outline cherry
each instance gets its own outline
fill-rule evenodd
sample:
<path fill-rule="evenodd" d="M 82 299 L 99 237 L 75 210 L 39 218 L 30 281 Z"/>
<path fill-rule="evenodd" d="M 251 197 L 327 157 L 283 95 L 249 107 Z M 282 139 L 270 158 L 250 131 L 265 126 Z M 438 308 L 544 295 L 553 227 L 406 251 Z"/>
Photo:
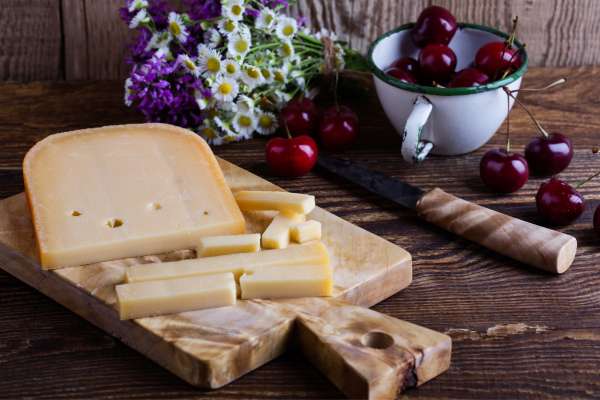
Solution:
<path fill-rule="evenodd" d="M 596 233 L 596 234 L 600 236 L 600 204 L 596 209 L 594 213 L 593 220 L 593 224 L 594 230 Z"/>
<path fill-rule="evenodd" d="M 358 117 L 351 109 L 345 106 L 339 106 L 335 105 L 325 110 L 320 121 L 318 132 L 322 145 L 329 150 L 340 150 L 346 148 L 355 141 L 358 134 Z"/>
<path fill-rule="evenodd" d="M 565 182 L 556 178 L 552 178 L 546 182 L 542 183 L 536 195 L 536 202 L 538 213 L 547 221 L 553 225 L 566 225 L 572 222 L 580 216 L 584 210 L 585 204 L 583 196 L 575 190 L 572 186 Z"/>
<path fill-rule="evenodd" d="M 417 81 L 413 74 L 411 73 L 396 67 L 390 67 L 392 68 L 388 68 L 385 72 L 389 75 L 404 82 L 409 83 L 416 83 Z"/>
<path fill-rule="evenodd" d="M 312 133 L 316 125 L 318 118 L 318 110 L 313 101 L 305 97 L 292 100 L 286 104 L 281 111 L 280 114 L 281 125 L 287 128 L 292 135 L 302 135 Z"/>
<path fill-rule="evenodd" d="M 489 77 L 484 73 L 475 68 L 466 68 L 456 73 L 456 74 L 447 86 L 453 88 L 460 87 L 470 87 L 483 85 L 489 82 Z"/>
<path fill-rule="evenodd" d="M 484 184 L 491 189 L 497 192 L 504 193 L 510 193 L 515 191 L 522 187 L 527 182 L 529 175 L 529 171 L 527 162 L 525 158 L 519 154 L 509 152 L 503 149 L 493 149 L 486 152 L 482 158 L 480 164 L 480 176 Z"/>
<path fill-rule="evenodd" d="M 411 57 L 403 57 L 396 60 L 391 66 L 397 68 L 401 70 L 409 73 L 415 76 L 419 74 L 419 64 L 417 60 Z"/>
<path fill-rule="evenodd" d="M 456 18 L 445 8 L 437 6 L 431 6 L 424 9 L 419 16 L 414 27 L 411 32 L 411 36 L 415 44 L 419 47 L 423 47 L 434 43 L 447 45 L 451 40 L 457 29 L 457 25 Z"/>
<path fill-rule="evenodd" d="M 317 146 L 315 142 L 310 136 L 304 135 L 285 138 L 279 137 L 273 138 L 268 141 L 266 147 L 266 160 L 268 165 L 275 174 L 282 176 L 294 177 L 301 176 L 309 172 L 314 166 L 317 160 L 318 152 Z"/>
<path fill-rule="evenodd" d="M 430 80 L 439 83 L 444 83 L 448 81 L 455 69 L 457 61 L 456 55 L 448 46 L 441 44 L 429 44 L 420 51 L 419 59 L 421 74 L 424 79 Z"/>
<path fill-rule="evenodd" d="M 498 42 L 491 42 L 484 45 L 477 51 L 475 58 L 475 64 L 476 68 L 487 74 L 490 78 L 495 79 L 499 78 L 503 73 L 511 68 L 515 69 L 518 68 L 517 63 L 520 63 L 520 58 L 517 53 L 519 51 L 505 42 L 496 41 Z"/>
<path fill-rule="evenodd" d="M 539 175 L 554 175 L 564 170 L 571 162 L 573 155 L 573 148 L 571 140 L 567 137 L 559 133 L 553 133 L 547 136 L 540 136 L 533 139 L 525 148 L 525 156 L 533 172 Z"/>

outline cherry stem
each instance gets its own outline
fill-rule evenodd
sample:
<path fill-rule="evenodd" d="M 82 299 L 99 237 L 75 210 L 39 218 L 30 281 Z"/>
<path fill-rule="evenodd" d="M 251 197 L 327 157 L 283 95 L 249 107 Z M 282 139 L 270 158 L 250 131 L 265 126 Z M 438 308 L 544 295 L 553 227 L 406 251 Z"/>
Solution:
<path fill-rule="evenodd" d="M 284 126 L 286 134 L 288 138 L 288 139 L 292 139 L 292 137 L 289 130 L 287 123 L 284 123 Z"/>
<path fill-rule="evenodd" d="M 544 91 L 567 82 L 567 78 L 561 78 L 543 87 L 539 88 L 523 88 L 512 90 L 511 89 L 511 93 L 522 91 L 529 91 L 531 92 Z"/>
<path fill-rule="evenodd" d="M 507 92 L 507 133 L 506 152 L 509 153 L 510 153 L 510 98 Z"/>
<path fill-rule="evenodd" d="M 576 184 L 575 188 L 578 189 L 585 184 L 600 175 L 600 171 L 598 171 L 586 179 Z"/>
<path fill-rule="evenodd" d="M 511 97 L 512 97 L 515 102 L 524 109 L 536 126 L 537 128 L 544 137 L 547 138 L 550 136 L 549 134 L 541 125 L 525 105 L 512 94 L 510 90 L 503 86 L 503 90 Z"/>
<path fill-rule="evenodd" d="M 334 103 L 337 111 L 338 110 L 339 111 L 338 95 L 338 91 L 339 73 L 337 69 L 336 68 L 335 74 L 334 93 Z"/>
<path fill-rule="evenodd" d="M 505 45 L 502 51 L 502 55 L 501 56 L 504 60 L 504 55 L 508 49 L 513 47 L 514 42 L 516 38 L 516 32 L 518 21 L 518 15 L 512 20 L 512 27 L 511 32 L 509 36 L 505 41 Z M 511 59 L 508 64 L 508 68 L 503 72 L 501 79 L 506 77 L 510 71 L 513 58 L 517 52 L 511 56 Z M 494 71 L 494 78 L 497 78 L 499 75 L 499 70 Z"/>

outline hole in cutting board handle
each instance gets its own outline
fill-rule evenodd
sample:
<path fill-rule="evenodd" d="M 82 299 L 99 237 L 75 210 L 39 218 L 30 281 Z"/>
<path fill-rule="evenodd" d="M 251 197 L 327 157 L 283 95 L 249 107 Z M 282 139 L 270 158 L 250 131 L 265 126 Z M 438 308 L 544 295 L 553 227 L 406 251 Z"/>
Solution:
<path fill-rule="evenodd" d="M 388 348 L 394 344 L 394 338 L 390 335 L 384 332 L 378 331 L 372 331 L 367 333 L 362 337 L 361 342 L 364 346 L 373 348 L 378 349 L 384 349 Z"/>

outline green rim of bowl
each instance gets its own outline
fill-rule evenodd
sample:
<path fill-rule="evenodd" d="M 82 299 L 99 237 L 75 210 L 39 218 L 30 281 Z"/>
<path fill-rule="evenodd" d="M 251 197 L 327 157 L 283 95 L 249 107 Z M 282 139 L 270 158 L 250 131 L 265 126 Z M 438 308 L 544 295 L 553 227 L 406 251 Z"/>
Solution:
<path fill-rule="evenodd" d="M 373 53 L 378 44 L 384 39 L 398 32 L 412 28 L 416 24 L 412 23 L 408 23 L 401 26 L 378 37 L 370 46 L 368 52 L 368 62 L 372 73 L 383 81 L 395 87 L 414 92 L 434 95 L 449 96 L 474 94 L 497 89 L 510 84 L 523 76 L 527 69 L 528 65 L 528 56 L 524 46 L 520 41 L 516 40 L 514 43 L 522 55 L 522 66 L 514 72 L 503 79 L 479 86 L 459 88 L 441 88 L 407 83 L 402 81 L 387 74 L 381 69 L 376 66 L 373 60 Z M 476 24 L 464 23 L 459 23 L 459 29 L 468 28 L 479 30 L 491 33 L 506 40 L 510 35 L 496 29 L 486 26 Z"/>

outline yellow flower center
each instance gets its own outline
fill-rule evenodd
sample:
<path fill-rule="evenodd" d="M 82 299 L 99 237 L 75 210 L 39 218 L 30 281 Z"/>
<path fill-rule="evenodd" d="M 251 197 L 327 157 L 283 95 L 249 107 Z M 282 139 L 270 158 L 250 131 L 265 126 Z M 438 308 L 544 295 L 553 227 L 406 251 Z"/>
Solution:
<path fill-rule="evenodd" d="M 238 122 L 240 125 L 241 126 L 246 127 L 250 127 L 252 124 L 252 120 L 250 117 L 243 115 L 239 117 Z"/>
<path fill-rule="evenodd" d="M 262 69 L 261 72 L 262 76 L 266 79 L 269 80 L 271 77 L 271 72 L 267 69 Z"/>
<path fill-rule="evenodd" d="M 207 112 L 209 117 L 212 118 L 216 117 L 218 115 L 218 111 L 217 110 L 213 108 L 213 109 L 208 110 L 208 112 Z"/>
<path fill-rule="evenodd" d="M 266 25 L 270 25 L 273 21 L 273 16 L 269 14 L 266 14 L 264 18 L 265 23 Z"/>
<path fill-rule="evenodd" d="M 228 32 L 233 32 L 235 29 L 235 25 L 233 21 L 227 20 L 224 25 L 224 29 Z"/>
<path fill-rule="evenodd" d="M 208 71 L 215 73 L 219 71 L 220 69 L 220 62 L 218 59 L 214 58 L 209 58 L 207 61 L 206 66 Z"/>
<path fill-rule="evenodd" d="M 287 37 L 291 36 L 294 32 L 294 30 L 293 26 L 289 25 L 288 25 L 284 27 L 282 31 L 283 35 Z"/>
<path fill-rule="evenodd" d="M 246 72 L 248 76 L 252 78 L 253 79 L 259 79 L 260 75 L 260 71 L 256 68 L 248 68 Z"/>
<path fill-rule="evenodd" d="M 232 74 L 234 74 L 235 73 L 237 69 L 235 65 L 233 64 L 228 64 L 227 63 L 226 68 L 227 73 Z"/>
<path fill-rule="evenodd" d="M 258 123 L 259 121 L 260 126 L 264 128 L 268 128 L 272 127 L 273 123 L 273 121 L 271 117 L 267 115 L 260 115 Z"/>
<path fill-rule="evenodd" d="M 280 71 L 275 71 L 274 74 L 274 79 L 279 82 L 284 82 L 285 78 L 282 72 Z"/>
<path fill-rule="evenodd" d="M 169 28 L 170 32 L 175 36 L 177 36 L 181 34 L 181 28 L 177 22 L 176 21 L 172 21 L 171 23 L 170 21 Z"/>
<path fill-rule="evenodd" d="M 242 11 L 242 7 L 236 4 L 231 9 L 232 13 L 237 16 L 241 15 Z"/>
<path fill-rule="evenodd" d="M 237 52 L 243 53 L 247 51 L 248 49 L 248 43 L 247 41 L 243 39 L 240 39 L 235 42 L 235 48 Z"/>
<path fill-rule="evenodd" d="M 187 58 L 184 62 L 185 66 L 190 70 L 192 70 L 192 71 L 196 69 L 196 66 L 192 60 L 188 59 Z"/>
<path fill-rule="evenodd" d="M 223 138 L 224 142 L 228 143 L 231 142 L 235 141 L 235 136 L 228 135 Z"/>
<path fill-rule="evenodd" d="M 287 43 L 285 43 L 282 48 L 285 56 L 291 56 L 293 53 L 293 49 L 291 45 Z"/>
<path fill-rule="evenodd" d="M 202 135 L 207 138 L 212 139 L 216 137 L 217 136 L 215 130 L 210 127 L 204 127 L 201 132 Z"/>
<path fill-rule="evenodd" d="M 219 92 L 224 95 L 228 95 L 229 94 L 233 91 L 233 85 L 227 82 L 224 82 L 219 85 Z"/>

